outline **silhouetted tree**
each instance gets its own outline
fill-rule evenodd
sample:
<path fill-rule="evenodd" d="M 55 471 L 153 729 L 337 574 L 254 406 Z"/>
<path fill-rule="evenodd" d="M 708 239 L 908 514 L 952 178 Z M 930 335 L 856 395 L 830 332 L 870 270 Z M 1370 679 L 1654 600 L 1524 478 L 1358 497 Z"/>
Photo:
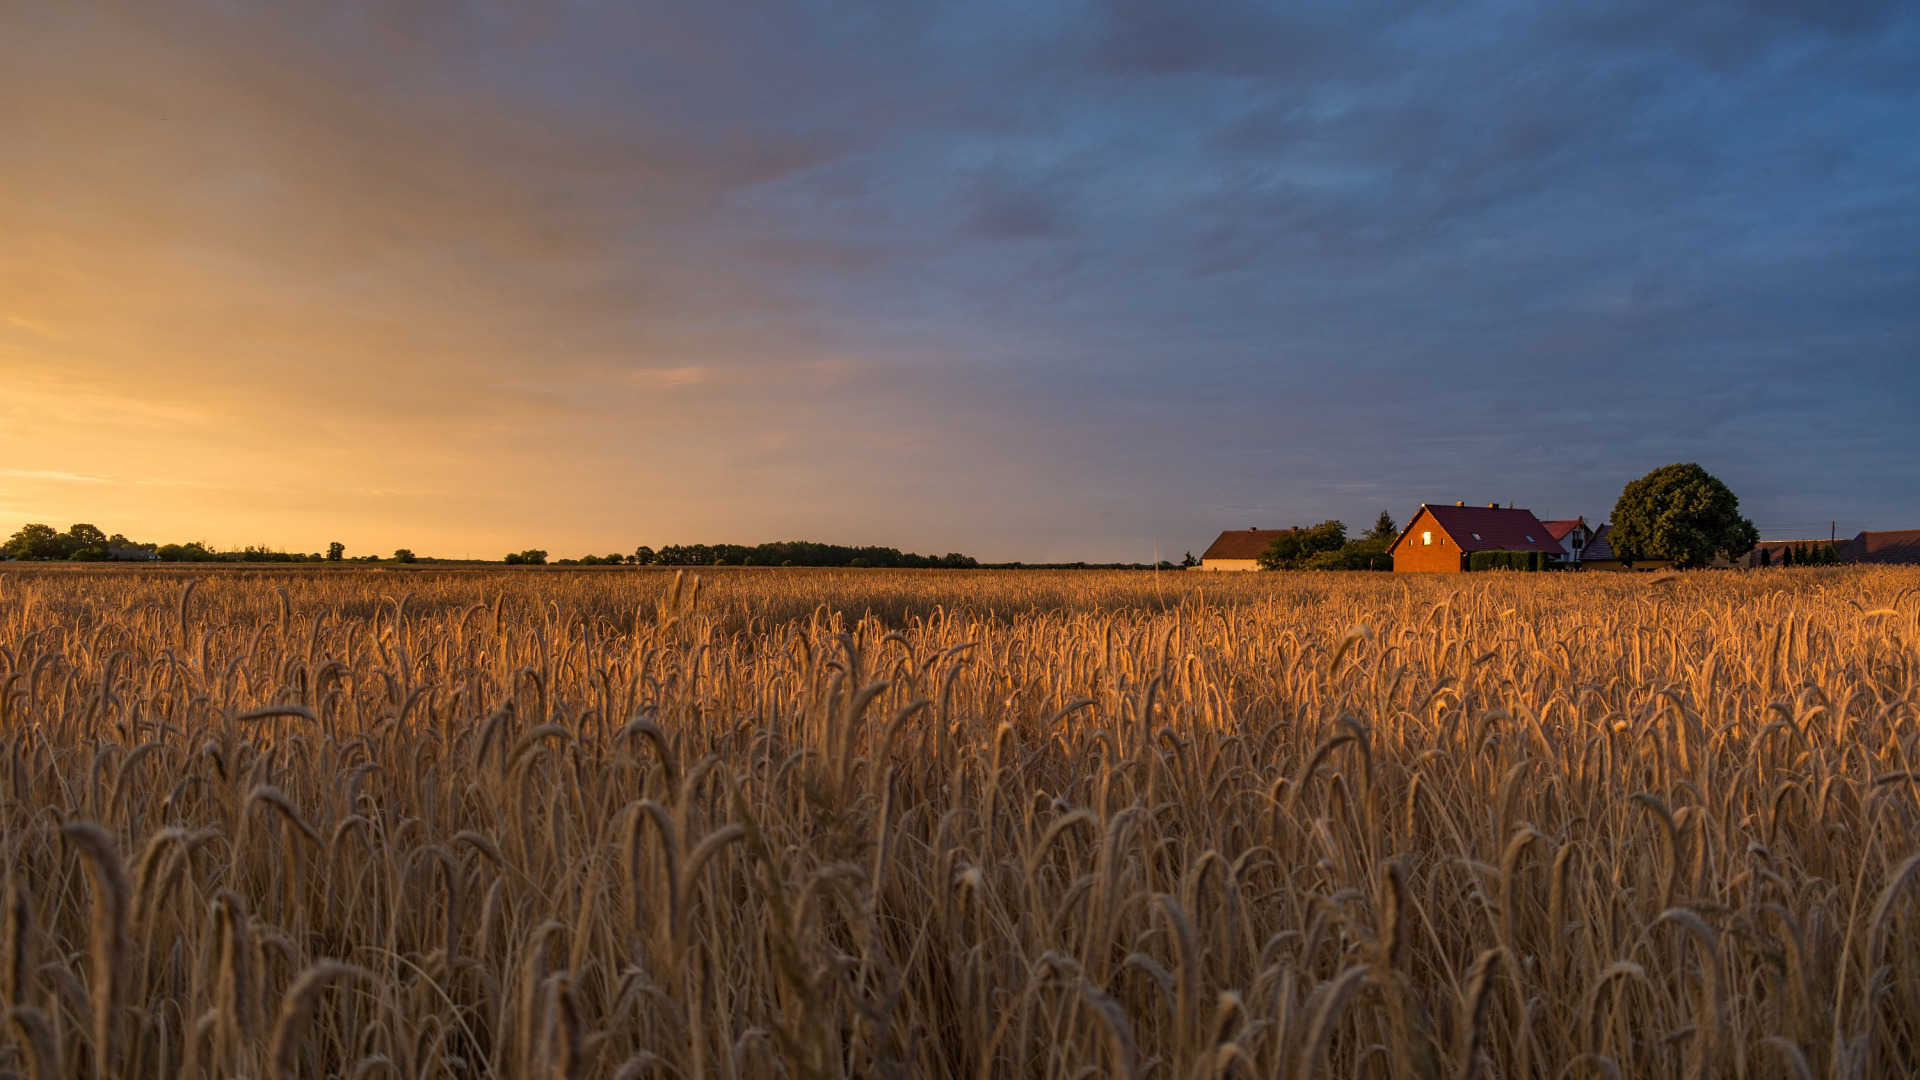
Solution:
<path fill-rule="evenodd" d="M 1365 535 L 1365 539 L 1391 541 L 1397 538 L 1399 530 L 1396 522 L 1387 510 L 1383 509 L 1378 516 L 1373 526 Z"/>

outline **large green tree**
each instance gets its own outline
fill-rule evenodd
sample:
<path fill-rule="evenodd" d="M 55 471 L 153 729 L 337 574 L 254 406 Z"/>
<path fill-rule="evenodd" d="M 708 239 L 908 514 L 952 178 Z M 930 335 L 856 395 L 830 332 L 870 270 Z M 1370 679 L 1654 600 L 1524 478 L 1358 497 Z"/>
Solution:
<path fill-rule="evenodd" d="M 1608 540 L 1617 556 L 1626 562 L 1662 558 L 1681 568 L 1704 566 L 1720 554 L 1732 559 L 1750 552 L 1759 539 L 1755 524 L 1740 515 L 1738 499 L 1728 487 L 1696 463 L 1666 465 L 1627 485 L 1615 505 Z"/>

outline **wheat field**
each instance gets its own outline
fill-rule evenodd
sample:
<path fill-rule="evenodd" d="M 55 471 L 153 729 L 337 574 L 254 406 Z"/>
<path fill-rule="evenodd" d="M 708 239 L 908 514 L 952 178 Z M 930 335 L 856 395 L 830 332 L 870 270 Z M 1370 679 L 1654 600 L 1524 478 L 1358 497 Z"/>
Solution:
<path fill-rule="evenodd" d="M 0 862 L 6 878 L 1 1073 L 49 1077 L 929 1077 L 1874 1077 L 1920 1074 L 1916 728 L 1920 573 L 1885 568 L 1647 575 L 1190 575 L 1117 572 L 777 571 L 198 571 L 18 567 L 0 577 Z"/>

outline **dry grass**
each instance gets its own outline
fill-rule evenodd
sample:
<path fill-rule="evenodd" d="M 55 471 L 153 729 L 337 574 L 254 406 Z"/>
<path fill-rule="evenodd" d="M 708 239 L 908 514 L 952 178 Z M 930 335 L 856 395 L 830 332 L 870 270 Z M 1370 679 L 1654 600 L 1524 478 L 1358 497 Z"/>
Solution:
<path fill-rule="evenodd" d="M 1920 1074 L 1916 723 L 1920 574 L 1890 570 L 1780 571 L 1681 577 L 1486 575 L 1451 580 L 1348 576 L 865 572 L 714 573 L 696 590 L 653 572 L 202 572 L 24 568 L 0 578 L 0 861 L 7 883 L 1 980 L 10 1021 L 0 1071 L 47 1077 L 1216 1077 L 1859 1077 Z"/>

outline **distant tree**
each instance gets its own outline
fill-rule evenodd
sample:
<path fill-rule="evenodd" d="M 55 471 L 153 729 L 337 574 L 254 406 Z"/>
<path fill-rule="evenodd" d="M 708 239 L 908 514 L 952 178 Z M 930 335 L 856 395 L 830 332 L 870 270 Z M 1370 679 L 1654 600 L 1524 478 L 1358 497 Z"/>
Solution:
<path fill-rule="evenodd" d="M 5 544 L 6 553 L 16 559 L 22 560 L 64 557 L 64 553 L 56 554 L 61 545 L 62 535 L 51 526 L 40 524 L 27 524 L 10 537 Z"/>
<path fill-rule="evenodd" d="M 1191 551 L 1187 551 L 1184 556 L 1180 564 L 1182 568 L 1190 568 L 1199 565 L 1199 561 L 1193 555 Z"/>
<path fill-rule="evenodd" d="M 644 544 L 636 548 L 632 556 L 632 562 L 636 565 L 649 565 L 655 562 L 656 554 L 652 548 Z"/>
<path fill-rule="evenodd" d="M 66 558 L 73 561 L 100 561 L 108 558 L 108 536 L 93 524 L 77 523 L 70 527 L 65 538 Z"/>
<path fill-rule="evenodd" d="M 416 556 L 412 550 L 404 548 L 400 548 L 395 551 L 393 555 L 393 560 L 402 563 L 412 563 L 416 561 Z"/>
<path fill-rule="evenodd" d="M 548 552 L 537 549 L 528 549 L 521 552 L 508 554 L 505 560 L 509 565 L 545 565 Z"/>
<path fill-rule="evenodd" d="M 1732 559 L 1751 551 L 1759 539 L 1754 523 L 1739 514 L 1737 498 L 1726 485 L 1695 463 L 1666 465 L 1627 485 L 1614 508 L 1609 540 L 1616 555 L 1626 563 L 1647 559 L 1667 559 L 1680 568 L 1702 567 L 1721 554 Z"/>
<path fill-rule="evenodd" d="M 1378 516 L 1373 526 L 1365 535 L 1364 539 L 1392 541 L 1398 537 L 1399 528 L 1393 517 L 1387 510 L 1383 509 Z"/>
<path fill-rule="evenodd" d="M 1304 569 L 1356 571 L 1392 571 L 1393 561 L 1390 552 L 1391 540 L 1369 536 L 1350 542 L 1337 550 L 1322 552 L 1311 557 L 1304 565 Z"/>
<path fill-rule="evenodd" d="M 325 558 L 328 561 L 338 562 L 343 560 L 344 556 L 345 548 L 344 544 L 337 541 L 329 543 Z"/>
<path fill-rule="evenodd" d="M 1346 544 L 1345 524 L 1337 520 L 1329 519 L 1309 528 L 1294 527 L 1274 538 L 1257 558 L 1259 565 L 1266 570 L 1302 568 L 1317 555 L 1338 550 Z"/>

